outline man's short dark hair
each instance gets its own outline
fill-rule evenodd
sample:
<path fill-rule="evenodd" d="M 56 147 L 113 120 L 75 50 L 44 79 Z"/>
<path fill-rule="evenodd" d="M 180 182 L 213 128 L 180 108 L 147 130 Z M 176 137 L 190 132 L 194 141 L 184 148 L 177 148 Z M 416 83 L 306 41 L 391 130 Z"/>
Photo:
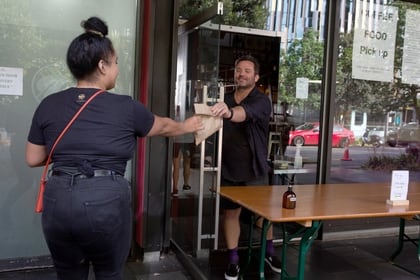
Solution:
<path fill-rule="evenodd" d="M 260 70 L 260 66 L 257 60 L 257 59 L 250 55 L 245 55 L 236 59 L 235 63 L 235 67 L 242 61 L 249 61 L 253 63 L 254 65 L 254 69 L 256 74 L 259 74 Z"/>

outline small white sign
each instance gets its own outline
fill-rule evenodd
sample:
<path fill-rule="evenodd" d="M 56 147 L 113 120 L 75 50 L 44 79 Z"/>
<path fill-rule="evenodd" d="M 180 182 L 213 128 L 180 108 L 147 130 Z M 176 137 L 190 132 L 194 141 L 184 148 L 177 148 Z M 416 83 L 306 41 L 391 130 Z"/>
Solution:
<path fill-rule="evenodd" d="M 408 187 L 409 179 L 409 171 L 407 170 L 396 170 L 392 171 L 392 178 L 391 185 L 390 200 L 392 201 L 396 201 L 407 200 Z"/>
<path fill-rule="evenodd" d="M 22 96 L 23 94 L 23 70 L 22 68 L 0 67 L 0 95 L 9 95 Z"/>
<path fill-rule="evenodd" d="M 310 79 L 301 77 L 296 79 L 296 98 L 301 99 L 308 99 L 308 94 L 309 80 Z"/>
<path fill-rule="evenodd" d="M 355 13 L 355 22 L 353 44 L 352 71 L 352 78 L 357 79 L 387 82 L 392 82 L 394 78 L 394 59 L 396 36 L 398 17 L 398 8 L 387 5 L 374 4 L 370 5 L 357 5 Z"/>
<path fill-rule="evenodd" d="M 407 38 L 404 41 L 403 53 L 401 77 L 403 83 L 420 85 L 420 71 L 418 66 L 420 62 L 420 53 L 418 48 L 420 41 L 420 35 L 418 31 L 418 27 L 420 26 L 420 12 L 412 10 L 407 10 L 406 15 L 406 20 L 404 34 L 404 38 Z"/>

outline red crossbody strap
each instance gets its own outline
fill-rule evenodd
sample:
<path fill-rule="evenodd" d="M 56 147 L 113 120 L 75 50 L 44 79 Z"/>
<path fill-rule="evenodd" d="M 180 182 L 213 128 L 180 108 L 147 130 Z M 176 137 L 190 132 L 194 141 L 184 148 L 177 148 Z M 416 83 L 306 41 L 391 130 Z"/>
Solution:
<path fill-rule="evenodd" d="M 103 88 L 94 93 L 79 109 L 72 118 L 67 124 L 55 141 L 51 149 L 46 162 L 41 179 L 41 187 L 39 191 L 36 208 L 36 212 L 41 212 L 42 210 L 42 206 L 43 186 L 46 181 L 46 177 L 48 172 L 48 167 L 51 161 L 52 155 L 58 143 L 62 138 L 63 136 L 74 122 L 76 119 L 89 103 L 98 95 L 104 92 Z"/>

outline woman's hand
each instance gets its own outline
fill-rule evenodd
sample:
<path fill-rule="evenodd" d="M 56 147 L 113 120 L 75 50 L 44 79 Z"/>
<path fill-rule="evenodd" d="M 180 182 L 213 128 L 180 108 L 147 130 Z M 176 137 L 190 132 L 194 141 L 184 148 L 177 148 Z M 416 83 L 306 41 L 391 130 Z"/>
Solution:
<path fill-rule="evenodd" d="M 196 132 L 204 129 L 204 124 L 201 117 L 199 115 L 195 115 L 191 117 L 186 119 L 183 123 L 187 132 Z"/>
<path fill-rule="evenodd" d="M 204 124 L 201 117 L 197 115 L 191 117 L 182 122 L 179 122 L 172 119 L 155 115 L 155 120 L 153 125 L 147 136 L 176 136 L 188 133 L 192 133 L 204 129 Z"/>

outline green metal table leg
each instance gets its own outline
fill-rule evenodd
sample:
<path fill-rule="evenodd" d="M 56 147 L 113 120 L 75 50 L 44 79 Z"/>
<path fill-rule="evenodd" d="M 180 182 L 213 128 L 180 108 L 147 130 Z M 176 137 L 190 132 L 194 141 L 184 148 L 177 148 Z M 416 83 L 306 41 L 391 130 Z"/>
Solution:
<path fill-rule="evenodd" d="M 320 229 L 321 223 L 320 221 L 314 221 L 312 227 L 309 228 L 305 231 L 304 235 L 301 240 L 300 245 L 299 254 L 297 279 L 302 280 L 304 279 L 304 272 L 306 260 L 306 256 L 308 251 L 314 240 L 316 235 Z"/>
<path fill-rule="evenodd" d="M 242 276 L 247 273 L 246 272 L 248 268 L 252 257 L 252 253 L 253 235 L 253 230 L 256 219 L 254 214 L 250 216 L 249 234 L 249 238 L 247 252 L 247 257 L 246 266 L 242 269 L 241 270 L 241 276 Z"/>
<path fill-rule="evenodd" d="M 396 249 L 390 258 L 390 261 L 393 262 L 396 257 L 400 254 L 403 248 L 405 231 L 405 220 L 404 218 L 400 218 L 399 230 L 398 245 Z"/>
<path fill-rule="evenodd" d="M 287 232 L 286 225 L 282 225 L 284 241 L 283 240 L 282 259 L 282 266 L 281 279 L 284 280 L 304 280 L 304 271 L 305 267 L 306 255 L 311 245 L 315 239 L 315 237 L 319 230 L 322 224 L 322 221 L 313 221 L 312 226 L 308 228 L 303 227 L 302 229 L 292 234 Z M 289 241 L 296 237 L 301 237 L 299 249 L 299 253 L 297 269 L 297 276 L 295 277 L 289 275 L 286 268 L 287 266 L 287 246 Z"/>
<path fill-rule="evenodd" d="M 270 224 L 267 219 L 263 219 L 263 223 L 261 231 L 261 240 L 260 238 L 261 246 L 260 255 L 259 274 L 259 278 L 260 280 L 264 280 L 265 279 L 264 270 L 264 260 L 266 249 L 266 235 Z M 259 218 L 262 218 L 260 217 L 255 218 L 255 215 L 251 215 L 251 218 L 249 232 L 249 238 L 247 252 L 247 259 L 246 266 L 241 271 L 241 277 L 242 279 L 244 274 L 245 275 L 251 261 L 251 260 L 253 253 L 253 232 L 254 226 Z"/>
<path fill-rule="evenodd" d="M 417 247 L 417 255 L 419 262 L 420 260 L 420 231 L 419 229 L 418 239 L 417 237 L 417 242 L 415 244 Z M 420 219 L 420 215 L 416 215 L 412 218 L 415 220 L 419 221 Z"/>
<path fill-rule="evenodd" d="M 282 258 L 281 277 L 280 279 L 282 280 L 287 278 L 288 276 L 287 269 L 286 271 L 287 264 L 287 260 L 286 255 L 287 257 L 288 241 L 292 239 L 289 237 L 289 233 L 287 231 L 285 227 L 285 224 L 282 224 L 283 237 L 282 252 Z"/>
<path fill-rule="evenodd" d="M 407 235 L 405 233 L 405 224 L 406 222 L 404 218 L 400 218 L 400 224 L 398 241 L 398 245 L 396 249 L 390 258 L 390 261 L 393 265 L 398 267 L 420 278 L 420 274 L 417 273 L 409 269 L 404 266 L 399 264 L 394 261 L 396 257 L 400 254 L 403 248 L 404 244 L 405 241 L 409 241 L 417 247 L 417 257 L 419 261 L 420 259 L 420 233 L 419 231 L 419 236 L 417 240 L 411 238 Z"/>
<path fill-rule="evenodd" d="M 419 262 L 420 260 L 420 230 L 419 232 L 418 239 L 417 243 L 418 241 L 417 246 L 417 255 Z"/>
<path fill-rule="evenodd" d="M 263 218 L 263 222 L 261 234 L 261 242 L 260 255 L 259 274 L 259 278 L 260 280 L 264 280 L 265 279 L 264 270 L 265 259 L 266 249 L 266 237 L 270 224 L 268 220 L 264 219 Z"/>
<path fill-rule="evenodd" d="M 304 227 L 291 235 L 287 230 L 285 224 L 282 224 L 283 235 L 282 256 L 282 268 L 281 279 L 300 280 L 304 280 L 304 271 L 305 265 L 306 255 L 318 232 L 322 224 L 322 221 L 314 221 L 311 227 L 308 228 Z M 301 237 L 299 249 L 298 268 L 296 277 L 292 277 L 288 275 L 286 268 L 287 264 L 287 254 L 288 242 L 296 237 Z M 259 280 L 265 280 L 264 270 L 266 249 L 266 236 L 269 228 L 271 224 L 268 220 L 264 219 L 261 232 L 261 245 L 260 252 L 259 275 Z M 247 268 L 251 260 L 252 250 L 252 234 L 253 226 L 255 221 L 254 217 L 252 217 L 250 230 L 249 235 L 247 264 Z"/>

